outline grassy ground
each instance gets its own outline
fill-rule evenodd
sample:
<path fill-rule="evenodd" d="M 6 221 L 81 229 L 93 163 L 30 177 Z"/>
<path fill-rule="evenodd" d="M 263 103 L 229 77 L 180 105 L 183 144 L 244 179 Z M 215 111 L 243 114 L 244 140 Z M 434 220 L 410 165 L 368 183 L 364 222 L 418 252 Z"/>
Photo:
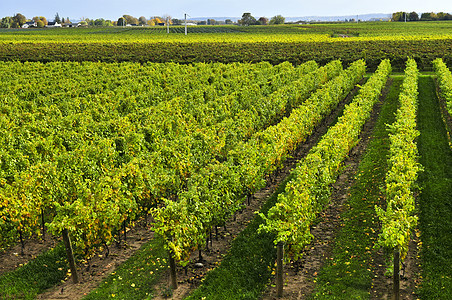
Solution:
<path fill-rule="evenodd" d="M 167 255 L 163 245 L 163 239 L 156 237 L 149 242 L 143 245 L 135 254 L 122 264 L 102 282 L 100 286 L 85 297 L 84 299 L 145 299 L 152 296 L 155 292 L 155 282 L 159 279 L 162 272 L 168 268 Z"/>
<path fill-rule="evenodd" d="M 420 134 L 418 141 L 418 147 L 420 154 L 420 162 L 424 167 L 424 171 L 419 178 L 419 184 L 421 188 L 421 193 L 418 201 L 419 213 L 419 226 L 421 233 L 421 240 L 422 244 L 421 257 L 423 283 L 420 292 L 421 299 L 452 299 L 452 179 L 452 151 L 448 144 L 447 133 L 441 115 L 432 77 L 420 77 L 419 84 L 419 98 L 418 127 Z"/>
<path fill-rule="evenodd" d="M 66 259 L 66 254 L 64 246 L 61 244 L 53 249 L 42 254 L 25 265 L 0 277 L 0 299 L 34 299 L 38 294 L 55 285 L 65 278 L 68 270 Z"/>
<path fill-rule="evenodd" d="M 387 168 L 387 157 L 389 149 L 388 133 L 386 124 L 393 122 L 395 118 L 394 114 L 397 108 L 400 89 L 403 78 L 396 77 L 387 96 L 368 146 L 359 167 L 355 182 L 351 189 L 345 212 L 340 215 L 344 225 L 335 240 L 332 253 L 332 259 L 327 261 L 319 273 L 316 289 L 311 297 L 315 299 L 364 299 L 369 298 L 373 275 L 372 268 L 372 262 L 373 246 L 377 238 L 378 219 L 375 213 L 375 205 L 379 205 L 383 196 L 384 181 Z"/>

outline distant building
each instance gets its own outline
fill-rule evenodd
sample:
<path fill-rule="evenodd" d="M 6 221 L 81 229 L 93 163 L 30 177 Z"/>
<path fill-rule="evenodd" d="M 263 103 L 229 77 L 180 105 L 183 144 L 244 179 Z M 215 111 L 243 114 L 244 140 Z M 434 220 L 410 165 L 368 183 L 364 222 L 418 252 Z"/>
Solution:
<path fill-rule="evenodd" d="M 48 23 L 45 27 L 49 28 L 62 27 L 62 25 L 60 23 L 56 22 L 48 22 Z"/>
<path fill-rule="evenodd" d="M 26 28 L 37 27 L 37 23 L 33 21 L 31 22 L 27 22 L 22 25 L 22 28 Z"/>

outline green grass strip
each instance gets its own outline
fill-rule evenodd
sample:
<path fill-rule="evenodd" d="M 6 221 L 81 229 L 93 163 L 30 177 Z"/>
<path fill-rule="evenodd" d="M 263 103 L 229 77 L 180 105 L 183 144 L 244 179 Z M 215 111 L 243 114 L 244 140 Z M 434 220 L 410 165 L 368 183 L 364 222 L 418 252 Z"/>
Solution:
<path fill-rule="evenodd" d="M 418 200 L 419 214 L 419 224 L 422 246 L 421 252 L 422 286 L 419 293 L 422 299 L 452 299 L 452 207 L 451 203 L 452 197 L 452 152 L 448 142 L 447 133 L 442 118 L 433 80 L 431 77 L 419 77 L 419 92 L 418 127 L 420 134 L 418 141 L 418 147 L 420 155 L 420 162 L 424 167 L 424 172 L 420 174 L 418 181 L 421 188 L 421 193 Z"/>
<path fill-rule="evenodd" d="M 272 270 L 276 256 L 276 249 L 273 242 L 275 235 L 268 233 L 258 233 L 257 230 L 264 221 L 261 217 L 256 216 L 253 221 L 249 224 L 245 230 L 241 232 L 233 242 L 229 253 L 221 263 L 219 267 L 208 273 L 202 285 L 190 295 L 187 299 L 227 299 L 258 299 L 273 275 Z M 283 192 L 287 183 L 293 176 L 289 175 L 280 185 L 274 193 L 268 200 L 261 210 L 265 215 L 271 207 L 275 205 L 278 194 Z"/>
<path fill-rule="evenodd" d="M 335 239 L 332 254 L 332 260 L 328 260 L 319 273 L 315 290 L 312 296 L 313 299 L 366 299 L 370 297 L 369 293 L 373 279 L 372 262 L 373 246 L 378 238 L 379 221 L 375 211 L 375 205 L 380 205 L 381 199 L 384 195 L 385 177 L 387 170 L 387 157 L 389 153 L 389 146 L 388 129 L 386 125 L 395 122 L 395 115 L 398 105 L 398 98 L 403 77 L 396 77 L 393 82 L 382 108 L 369 144 L 359 166 L 355 182 L 351 188 L 345 212 L 340 215 L 344 225 Z"/>
<path fill-rule="evenodd" d="M 0 299 L 35 299 L 38 294 L 55 285 L 65 278 L 67 271 L 66 253 L 63 245 L 59 244 L 54 248 L 42 254 L 25 265 L 5 274 L 0 277 Z"/>
<path fill-rule="evenodd" d="M 168 255 L 163 245 L 163 238 L 156 237 L 142 246 L 135 254 L 122 264 L 102 282 L 98 288 L 94 290 L 84 298 L 92 300 L 97 299 L 145 299 L 156 294 L 153 287 L 163 271 L 168 268 Z"/>

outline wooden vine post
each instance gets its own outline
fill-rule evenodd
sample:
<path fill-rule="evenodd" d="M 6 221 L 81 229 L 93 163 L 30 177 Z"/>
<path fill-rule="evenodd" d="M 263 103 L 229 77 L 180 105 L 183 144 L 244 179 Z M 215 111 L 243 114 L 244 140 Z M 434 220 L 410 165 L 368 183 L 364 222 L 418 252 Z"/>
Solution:
<path fill-rule="evenodd" d="M 399 300 L 400 298 L 400 251 L 399 247 L 395 247 L 394 249 L 393 270 L 393 294 L 392 299 L 395 300 Z"/>
<path fill-rule="evenodd" d="M 63 241 L 65 246 L 68 259 L 69 266 L 72 274 L 73 283 L 76 284 L 79 282 L 76 266 L 71 242 L 68 231 L 67 229 L 63 229 L 62 233 Z"/>
<path fill-rule="evenodd" d="M 283 296 L 283 283 L 284 285 L 283 276 L 284 256 L 284 242 L 278 242 L 277 247 L 277 264 L 276 277 L 277 297 L 279 298 Z"/>
<path fill-rule="evenodd" d="M 25 248 L 25 244 L 22 233 L 22 230 L 19 230 L 19 237 L 21 245 L 21 256 L 24 256 L 25 254 L 24 250 Z"/>
<path fill-rule="evenodd" d="M 174 290 L 178 289 L 177 282 L 176 263 L 174 257 L 173 252 L 170 247 L 169 249 L 168 247 L 168 253 L 170 268 L 171 287 Z M 173 239 L 169 239 L 170 242 Z"/>
<path fill-rule="evenodd" d="M 43 241 L 47 240 L 45 238 L 45 223 L 44 210 L 45 209 L 41 208 L 41 218 L 42 234 L 42 239 Z"/>

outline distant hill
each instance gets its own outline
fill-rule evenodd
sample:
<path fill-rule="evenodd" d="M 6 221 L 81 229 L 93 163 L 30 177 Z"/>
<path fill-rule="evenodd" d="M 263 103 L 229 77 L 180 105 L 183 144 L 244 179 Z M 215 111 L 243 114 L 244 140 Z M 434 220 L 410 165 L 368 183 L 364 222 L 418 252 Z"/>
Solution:
<path fill-rule="evenodd" d="M 389 20 L 392 15 L 388 14 L 379 13 L 377 14 L 349 15 L 345 16 L 315 16 L 293 17 L 285 17 L 286 22 L 291 22 L 304 21 L 311 22 L 315 21 L 328 22 L 341 21 L 353 19 L 357 19 L 364 21 L 385 20 Z M 217 21 L 224 21 L 227 19 L 233 20 L 231 21 L 236 22 L 242 17 L 195 17 L 188 20 L 195 21 L 205 21 L 208 19 L 214 19 Z M 253 16 L 258 18 L 261 16 Z M 272 17 L 266 17 L 270 19 Z"/>
<path fill-rule="evenodd" d="M 206 21 L 208 19 L 213 19 L 217 21 L 223 21 L 223 22 L 228 19 L 232 20 L 233 22 L 237 22 L 242 17 L 193 17 L 195 18 L 190 18 L 186 20 L 195 21 Z"/>
<path fill-rule="evenodd" d="M 295 22 L 300 20 L 305 21 L 320 21 L 324 22 L 337 21 L 341 21 L 353 19 L 357 20 L 356 19 L 364 21 L 387 20 L 389 20 L 392 16 L 392 14 L 384 14 L 381 13 L 377 14 L 368 14 L 358 15 L 336 16 L 313 16 L 297 17 L 291 18 L 293 17 L 286 17 L 286 22 Z"/>

